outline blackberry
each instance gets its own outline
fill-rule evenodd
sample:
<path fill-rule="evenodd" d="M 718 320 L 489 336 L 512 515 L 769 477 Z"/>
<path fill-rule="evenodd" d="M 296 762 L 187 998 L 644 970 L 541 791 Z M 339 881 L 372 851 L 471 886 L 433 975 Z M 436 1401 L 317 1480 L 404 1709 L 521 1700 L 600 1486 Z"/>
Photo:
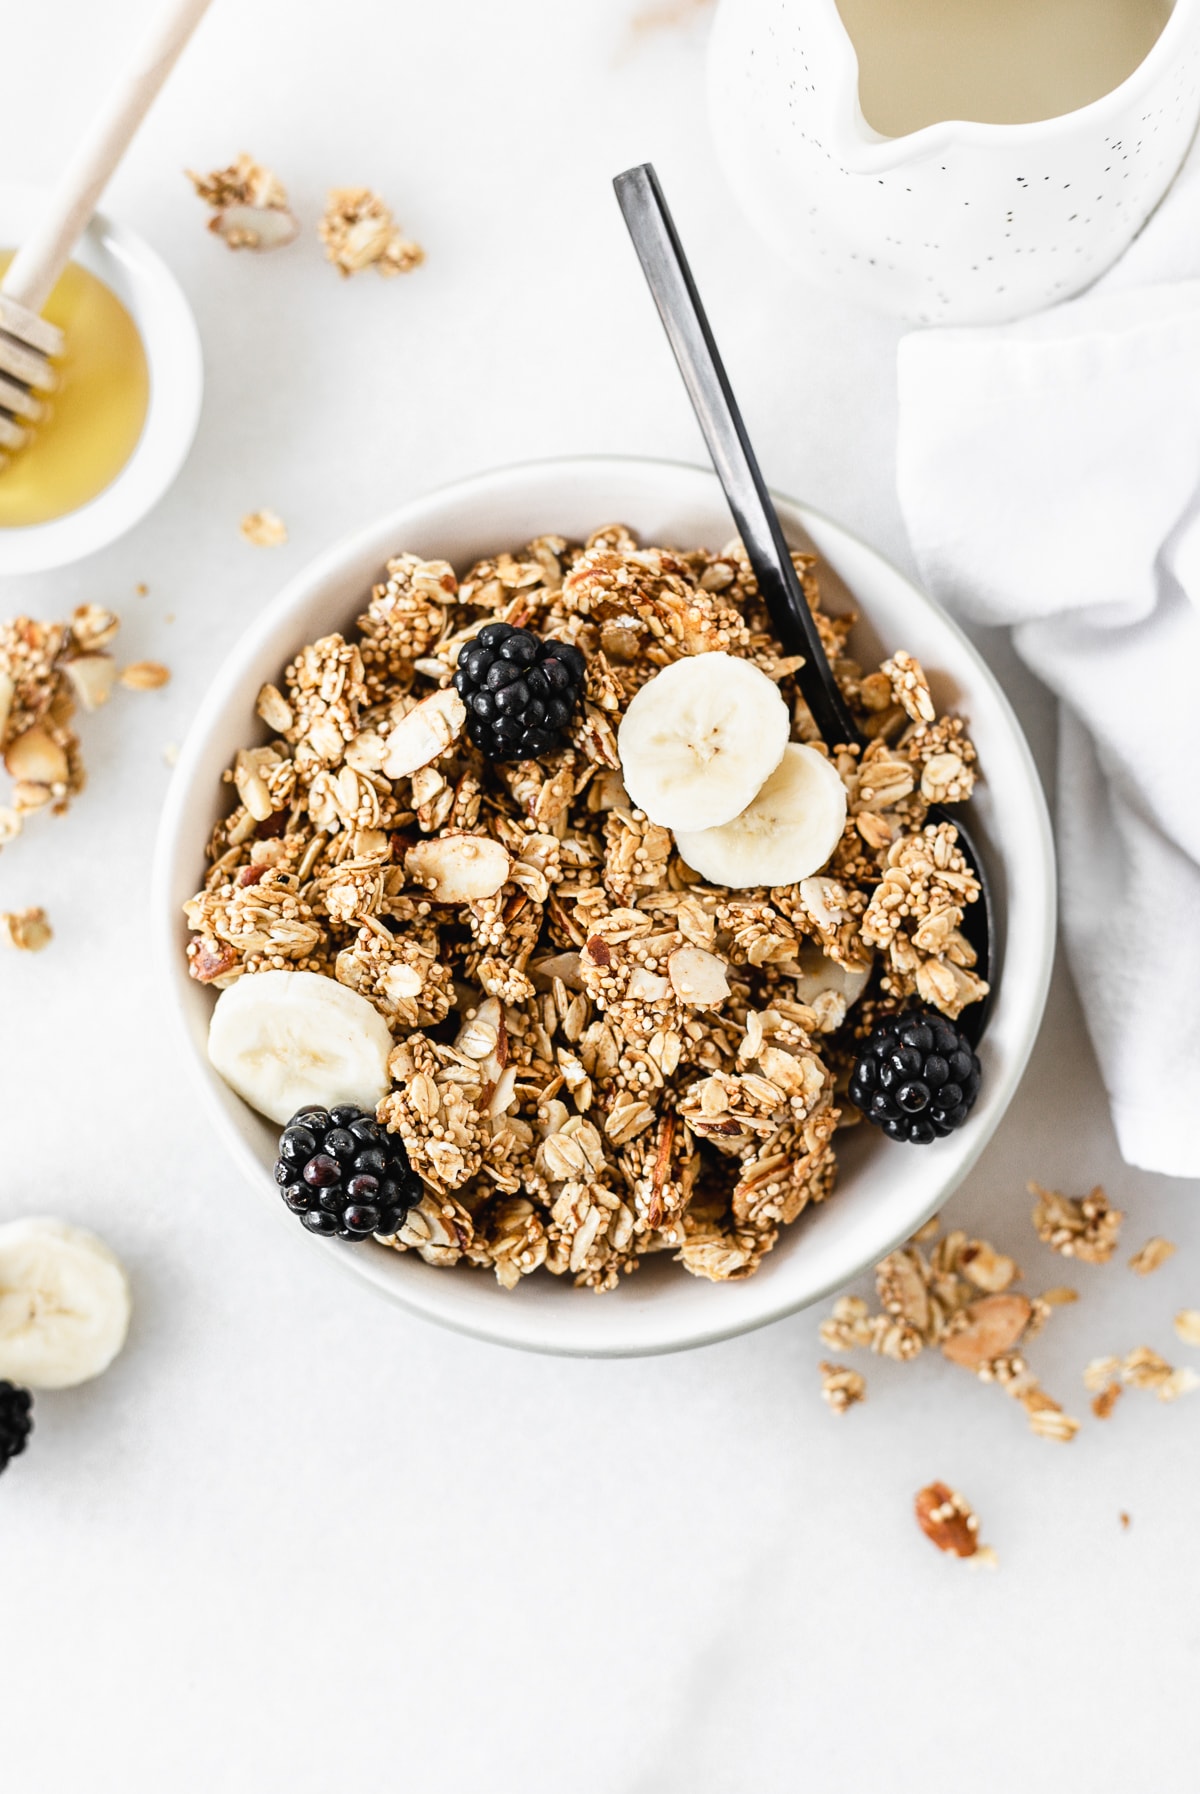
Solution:
<path fill-rule="evenodd" d="M 551 639 L 541 639 L 530 631 L 502 622 L 487 623 L 460 651 L 453 683 L 467 707 L 467 734 L 473 743 L 492 761 L 532 760 L 563 744 L 563 732 L 579 704 L 586 667 L 585 656 L 576 646 Z"/>
<path fill-rule="evenodd" d="M 981 1072 L 979 1061 L 965 1036 L 943 1016 L 933 1011 L 913 1010 L 886 1017 L 876 1025 L 861 1050 L 850 1079 L 849 1095 L 866 1119 L 894 1139 L 925 1145 L 954 1131 L 965 1122 L 978 1094 Z"/>
<path fill-rule="evenodd" d="M 0 1473 L 5 1469 L 10 1460 L 24 1451 L 32 1428 L 31 1408 L 32 1398 L 29 1392 L 6 1381 L 0 1381 Z"/>
<path fill-rule="evenodd" d="M 409 1209 L 421 1198 L 422 1186 L 411 1166 L 404 1144 L 367 1113 L 352 1105 L 332 1108 L 306 1108 L 292 1117 L 280 1137 L 275 1176 L 284 1201 L 312 1233 L 359 1241 L 377 1233 L 392 1234 L 400 1228 Z"/>

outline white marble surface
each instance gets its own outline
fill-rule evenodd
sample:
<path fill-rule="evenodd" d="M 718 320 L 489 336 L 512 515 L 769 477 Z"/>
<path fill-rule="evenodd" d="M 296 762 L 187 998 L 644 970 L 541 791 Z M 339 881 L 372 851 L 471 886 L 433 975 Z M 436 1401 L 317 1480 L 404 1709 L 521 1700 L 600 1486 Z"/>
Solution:
<path fill-rule="evenodd" d="M 1135 1395 L 1066 1449 L 1031 1437 L 1017 1408 L 946 1364 L 870 1365 L 870 1403 L 836 1422 L 817 1398 L 815 1314 L 682 1358 L 616 1364 L 539 1361 L 434 1331 L 390 1309 L 269 1223 L 195 1121 L 144 952 L 147 872 L 169 741 L 178 740 L 229 639 L 289 573 L 340 533 L 412 491 L 503 460 L 588 449 L 698 457 L 698 440 L 607 190 L 613 172 L 650 156 L 667 184 L 770 477 L 907 559 L 892 483 L 894 327 L 807 292 L 769 262 L 737 218 L 711 162 L 702 102 L 703 13 L 635 33 L 631 0 L 468 0 L 438 8 L 220 0 L 111 192 L 111 206 L 161 248 L 193 296 L 208 354 L 208 401 L 195 454 L 172 496 L 133 537 L 82 567 L 0 588 L 0 611 L 60 616 L 86 598 L 123 611 L 125 655 L 166 659 L 175 677 L 161 694 L 121 697 L 85 726 L 91 788 L 68 819 L 31 831 L 0 863 L 0 907 L 46 904 L 58 934 L 46 955 L 0 962 L 0 1216 L 56 1211 L 100 1229 L 131 1266 L 137 1313 L 127 1352 L 102 1383 L 39 1401 L 36 1446 L 0 1483 L 0 1675 L 4 1786 L 35 1794 L 407 1788 L 517 1794 L 723 1794 L 803 1787 L 820 1794 L 965 1782 L 983 1794 L 1086 1786 L 1092 1794 L 1188 1786 L 1199 1742 L 1195 1500 L 1200 1409 Z M 1050 1387 L 1082 1413 L 1084 1361 L 1146 1341 L 1172 1353 L 1171 1314 L 1200 1300 L 1197 1190 L 1122 1167 L 1069 981 L 1060 975 L 1028 1080 L 951 1217 L 1015 1250 L 1035 1287 L 1071 1277 L 1086 1294 L 1030 1352 Z M 328 184 L 376 184 L 430 253 L 411 280 L 338 282 L 311 238 L 275 258 L 233 257 L 207 235 L 179 168 L 217 165 L 245 146 L 280 169 L 309 224 Z M 42 179 L 145 4 L 47 0 L 5 21 L 5 66 L 55 67 L 55 78 L 6 83 L 0 146 L 4 172 Z M 1027 1177 L 1077 1189 L 1101 1180 L 1128 1211 L 1127 1248 L 1161 1230 L 1183 1249 L 1154 1279 L 1058 1263 L 1032 1239 Z M 934 1476 L 967 1490 L 1003 1563 L 991 1578 L 936 1556 L 911 1521 L 912 1492 Z M 998 641 L 988 643 L 1049 773 L 1054 731 L 1046 702 Z M 259 505 L 279 509 L 292 532 L 286 549 L 257 551 L 238 537 L 238 517 Z"/>

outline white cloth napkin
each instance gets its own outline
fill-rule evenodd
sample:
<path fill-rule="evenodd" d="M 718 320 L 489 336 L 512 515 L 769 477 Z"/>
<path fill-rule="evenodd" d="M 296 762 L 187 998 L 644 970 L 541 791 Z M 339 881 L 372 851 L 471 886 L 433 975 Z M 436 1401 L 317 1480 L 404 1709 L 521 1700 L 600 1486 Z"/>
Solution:
<path fill-rule="evenodd" d="M 1085 296 L 1034 318 L 1001 327 L 933 330 L 906 335 L 899 348 L 899 493 L 915 553 L 927 587 L 947 608 L 986 623 L 1013 625 L 1016 649 L 1061 700 L 1057 820 L 1063 935 L 1111 1103 L 1121 1151 L 1129 1163 L 1176 1176 L 1200 1176 L 1200 277 L 1200 176 L 1200 150 L 1194 152 L 1166 202 L 1118 265 Z"/>

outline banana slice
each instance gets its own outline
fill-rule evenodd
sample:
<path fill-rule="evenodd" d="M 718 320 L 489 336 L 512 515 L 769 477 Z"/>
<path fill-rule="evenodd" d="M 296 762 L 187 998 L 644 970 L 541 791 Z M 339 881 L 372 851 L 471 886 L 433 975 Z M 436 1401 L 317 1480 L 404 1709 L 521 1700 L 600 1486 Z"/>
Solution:
<path fill-rule="evenodd" d="M 0 1377 L 33 1389 L 69 1388 L 101 1374 L 115 1358 L 126 1338 L 131 1306 L 128 1282 L 120 1262 L 105 1243 L 91 1233 L 51 1218 L 31 1218 L 0 1225 Z"/>
<path fill-rule="evenodd" d="M 245 975 L 219 995 L 210 1023 L 208 1049 L 211 1064 L 232 1088 L 258 1112 L 281 1125 L 303 1107 L 354 1104 L 372 1113 L 389 1088 L 388 1061 L 393 1042 L 386 1021 L 366 998 L 333 979 L 315 972 L 274 970 Z"/>
<path fill-rule="evenodd" d="M 781 760 L 747 808 L 725 825 L 694 832 L 675 831 L 678 848 L 686 863 L 709 882 L 737 888 L 787 885 L 817 873 L 827 862 L 841 837 L 846 815 L 846 791 L 836 770 L 825 756 L 807 745 L 788 744 Z"/>
<path fill-rule="evenodd" d="M 702 831 L 728 823 L 744 811 L 782 759 L 791 726 L 788 709 L 776 685 L 752 663 L 718 651 L 686 657 L 664 668 L 635 695 L 618 730 L 618 748 L 624 785 L 632 800 L 655 824 L 677 831 Z"/>

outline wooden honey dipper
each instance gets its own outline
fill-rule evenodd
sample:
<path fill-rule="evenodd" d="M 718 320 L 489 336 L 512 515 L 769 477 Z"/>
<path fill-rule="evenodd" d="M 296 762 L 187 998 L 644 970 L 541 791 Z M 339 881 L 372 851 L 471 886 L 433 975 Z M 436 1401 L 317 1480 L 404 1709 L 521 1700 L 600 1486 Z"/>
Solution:
<path fill-rule="evenodd" d="M 21 449 L 44 412 L 43 396 L 54 390 L 57 378 L 53 363 L 64 353 L 64 333 L 40 314 L 121 158 L 211 0 L 168 0 L 138 45 L 63 172 L 34 231 L 14 257 L 0 283 L 0 466 L 6 458 L 3 451 Z"/>

